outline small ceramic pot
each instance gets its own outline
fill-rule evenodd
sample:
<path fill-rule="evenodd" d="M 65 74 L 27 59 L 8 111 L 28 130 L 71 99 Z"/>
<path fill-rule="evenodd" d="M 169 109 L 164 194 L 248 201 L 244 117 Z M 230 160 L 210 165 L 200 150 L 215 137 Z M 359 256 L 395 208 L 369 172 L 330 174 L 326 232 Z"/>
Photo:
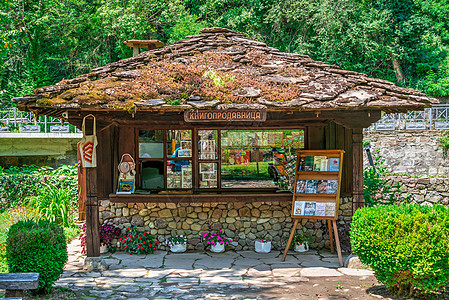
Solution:
<path fill-rule="evenodd" d="M 221 244 L 217 243 L 211 246 L 211 251 L 216 253 L 220 253 L 225 251 L 225 244 Z"/>
<path fill-rule="evenodd" d="M 108 252 L 109 250 L 107 245 L 103 245 L 101 246 L 100 247 L 100 254 L 104 254 Z"/>
<path fill-rule="evenodd" d="M 262 253 L 269 253 L 271 250 L 271 241 L 265 242 L 259 241 L 261 240 L 256 240 L 255 243 L 255 252 Z"/>
<path fill-rule="evenodd" d="M 186 250 L 186 244 L 178 244 L 170 246 L 170 251 L 173 252 L 178 253 L 185 252 Z"/>
<path fill-rule="evenodd" d="M 306 252 L 310 249 L 309 248 L 307 241 L 306 243 L 299 244 L 295 244 L 294 251 L 297 252 Z"/>

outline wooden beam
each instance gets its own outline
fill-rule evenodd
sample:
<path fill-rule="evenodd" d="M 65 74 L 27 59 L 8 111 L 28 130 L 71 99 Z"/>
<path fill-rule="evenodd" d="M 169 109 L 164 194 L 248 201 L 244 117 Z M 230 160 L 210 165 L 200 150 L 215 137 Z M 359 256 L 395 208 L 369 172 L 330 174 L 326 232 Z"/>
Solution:
<path fill-rule="evenodd" d="M 86 202 L 86 247 L 88 257 L 98 257 L 100 254 L 100 248 L 99 225 L 99 215 L 97 193 L 97 172 L 96 168 L 85 168 L 86 170 L 87 193 Z"/>
<path fill-rule="evenodd" d="M 167 202 L 176 203 L 195 203 L 238 202 L 271 202 L 292 201 L 292 193 L 282 193 L 260 194 L 255 193 L 251 194 L 239 194 L 235 193 L 231 194 L 172 194 L 155 194 L 147 195 L 143 194 L 121 195 L 111 194 L 109 199 L 114 203 L 163 203 Z"/>
<path fill-rule="evenodd" d="M 362 141 L 363 139 L 362 128 L 354 128 L 352 133 L 353 155 L 353 213 L 359 208 L 364 206 L 365 202 L 363 192 L 363 156 Z"/>

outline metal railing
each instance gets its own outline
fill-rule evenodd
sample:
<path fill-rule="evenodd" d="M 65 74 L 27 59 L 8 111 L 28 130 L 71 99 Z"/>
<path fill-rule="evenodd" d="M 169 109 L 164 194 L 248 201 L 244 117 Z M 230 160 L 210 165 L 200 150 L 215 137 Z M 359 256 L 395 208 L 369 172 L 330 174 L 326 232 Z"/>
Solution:
<path fill-rule="evenodd" d="M 441 105 L 435 105 L 430 108 L 427 108 L 422 111 L 410 111 L 406 113 L 385 114 L 380 120 L 368 128 L 368 130 L 386 131 L 389 130 L 434 130 L 438 129 L 449 130 L 449 104 L 443 104 Z"/>
<path fill-rule="evenodd" d="M 15 108 L 0 110 L 0 133 L 59 133 L 63 134 L 68 133 L 77 133 L 82 132 L 74 126 L 67 123 L 63 124 L 60 119 L 46 116 L 35 117 L 34 113 L 23 112 Z"/>
<path fill-rule="evenodd" d="M 444 129 L 449 130 L 449 104 L 443 104 L 441 105 L 435 105 L 422 111 L 410 111 L 406 113 L 385 114 L 379 121 L 370 126 L 367 130 L 387 131 L 388 130 L 423 130 Z M 78 133 L 82 132 L 72 125 L 68 124 L 62 124 L 61 120 L 52 117 L 42 116 L 35 118 L 33 113 L 19 111 L 16 107 L 10 109 L 0 110 L 0 132 L 40 133 Z"/>

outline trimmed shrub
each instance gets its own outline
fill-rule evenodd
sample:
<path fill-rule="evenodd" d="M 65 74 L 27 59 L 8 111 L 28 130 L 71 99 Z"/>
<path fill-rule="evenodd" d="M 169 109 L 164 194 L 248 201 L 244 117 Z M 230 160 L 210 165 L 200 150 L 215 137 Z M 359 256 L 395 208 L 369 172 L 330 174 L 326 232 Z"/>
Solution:
<path fill-rule="evenodd" d="M 38 221 L 20 221 L 10 227 L 8 234 L 6 257 L 9 268 L 9 272 L 13 273 L 20 272 L 35 272 L 40 273 L 39 286 L 36 293 L 49 293 L 53 284 L 63 272 L 63 268 L 68 258 L 65 236 L 62 228 L 57 225 L 46 220 L 40 220 Z"/>
<path fill-rule="evenodd" d="M 350 234 L 352 249 L 359 257 L 362 262 L 373 269 L 378 280 L 395 293 L 401 295 L 406 294 L 411 297 L 415 292 L 425 293 L 436 292 L 449 283 L 449 209 L 439 205 L 431 207 L 416 205 L 384 205 L 386 206 L 368 207 L 357 210 L 353 217 Z"/>

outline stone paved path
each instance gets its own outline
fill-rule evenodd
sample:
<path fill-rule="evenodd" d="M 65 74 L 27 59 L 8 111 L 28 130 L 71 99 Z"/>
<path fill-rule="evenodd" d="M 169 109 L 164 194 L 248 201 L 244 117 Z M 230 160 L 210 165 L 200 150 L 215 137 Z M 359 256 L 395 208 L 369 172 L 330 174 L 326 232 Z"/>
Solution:
<path fill-rule="evenodd" d="M 64 273 L 54 286 L 67 288 L 76 292 L 84 299 L 106 299 L 110 300 L 119 299 L 144 300 L 149 299 L 263 299 L 258 295 L 262 289 L 284 288 L 288 289 L 317 277 L 333 278 L 347 275 L 360 277 L 361 280 L 372 275 L 372 271 L 340 268 L 337 256 L 331 253 L 310 251 L 304 254 L 293 253 L 288 255 L 285 262 L 281 261 L 282 253 L 278 251 L 264 254 L 247 251 L 216 253 L 171 253 L 164 251 L 158 251 L 154 254 L 148 255 L 131 255 L 121 252 L 103 255 L 103 261 L 109 266 L 108 270 L 100 272 L 88 272 L 83 270 L 84 257 L 80 253 L 80 245 L 78 240 L 74 240 L 69 246 L 69 259 Z M 313 299 L 330 299 L 325 297 Z M 293 296 L 291 299 L 300 299 Z"/>

